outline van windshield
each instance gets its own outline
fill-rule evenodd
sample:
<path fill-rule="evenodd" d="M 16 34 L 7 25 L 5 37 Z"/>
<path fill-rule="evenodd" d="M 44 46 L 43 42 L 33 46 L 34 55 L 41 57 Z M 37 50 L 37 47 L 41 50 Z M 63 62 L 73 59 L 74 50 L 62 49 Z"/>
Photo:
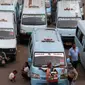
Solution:
<path fill-rule="evenodd" d="M 60 64 L 65 65 L 65 60 L 64 53 L 35 53 L 35 56 L 33 62 L 34 66 L 39 67 L 40 66 L 47 65 L 48 62 L 51 62 L 53 64 L 51 65 L 56 65 Z"/>
<path fill-rule="evenodd" d="M 22 20 L 22 24 L 25 25 L 45 25 L 46 24 L 46 20 L 45 15 L 23 15 Z"/>
<path fill-rule="evenodd" d="M 68 20 L 61 20 L 63 21 L 58 21 L 57 27 L 62 28 L 76 28 L 77 26 L 77 21 L 74 21 L 70 20 L 72 21 Z"/>
<path fill-rule="evenodd" d="M 0 39 L 14 39 L 15 38 L 13 29 L 9 28 L 11 29 L 0 28 Z"/>
<path fill-rule="evenodd" d="M 76 28 L 77 26 L 77 21 L 81 19 L 82 18 L 73 18 L 67 17 L 69 18 L 59 18 L 57 25 L 57 27 L 62 28 Z"/>

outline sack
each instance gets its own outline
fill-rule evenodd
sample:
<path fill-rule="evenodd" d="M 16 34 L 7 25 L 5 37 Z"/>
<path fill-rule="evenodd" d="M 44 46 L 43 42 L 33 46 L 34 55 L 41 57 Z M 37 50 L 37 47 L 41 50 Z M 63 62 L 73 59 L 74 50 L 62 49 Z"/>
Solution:
<path fill-rule="evenodd" d="M 5 60 L 2 60 L 2 64 L 4 65 L 5 64 Z"/>

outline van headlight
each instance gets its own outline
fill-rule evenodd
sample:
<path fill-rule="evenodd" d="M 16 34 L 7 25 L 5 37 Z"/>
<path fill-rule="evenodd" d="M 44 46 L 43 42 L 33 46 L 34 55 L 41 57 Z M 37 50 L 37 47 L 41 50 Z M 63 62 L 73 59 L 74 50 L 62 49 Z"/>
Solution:
<path fill-rule="evenodd" d="M 20 28 L 20 33 L 26 33 L 25 30 L 21 29 Z"/>
<path fill-rule="evenodd" d="M 31 73 L 31 77 L 33 78 L 40 79 L 40 75 L 35 73 Z"/>

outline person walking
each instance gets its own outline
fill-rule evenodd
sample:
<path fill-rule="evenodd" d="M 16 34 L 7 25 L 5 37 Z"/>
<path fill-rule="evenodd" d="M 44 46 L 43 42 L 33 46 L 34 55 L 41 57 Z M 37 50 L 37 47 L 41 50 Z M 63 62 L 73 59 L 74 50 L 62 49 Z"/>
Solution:
<path fill-rule="evenodd" d="M 80 60 L 80 54 L 79 49 L 80 48 L 76 47 L 75 43 L 73 43 L 71 48 L 69 50 L 69 54 L 68 54 L 71 62 L 74 68 L 76 69 L 78 64 L 79 58 Z"/>
<path fill-rule="evenodd" d="M 9 74 L 9 79 L 11 82 L 15 82 L 16 80 L 15 81 L 16 78 L 17 70 L 12 70 L 14 71 Z"/>
<path fill-rule="evenodd" d="M 75 81 L 76 81 L 78 77 L 78 73 L 74 67 L 73 67 L 71 63 L 70 63 L 68 64 L 67 65 L 67 76 L 69 83 L 69 85 L 75 85 Z"/>

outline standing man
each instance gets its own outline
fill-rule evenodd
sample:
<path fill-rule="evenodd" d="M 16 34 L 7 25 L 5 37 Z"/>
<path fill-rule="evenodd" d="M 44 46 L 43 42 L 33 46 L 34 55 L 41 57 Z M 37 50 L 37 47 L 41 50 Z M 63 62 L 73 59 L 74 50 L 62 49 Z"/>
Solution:
<path fill-rule="evenodd" d="M 76 46 L 73 42 L 71 49 L 70 47 L 69 52 L 69 56 L 72 64 L 75 69 L 77 68 L 78 62 L 80 55 L 79 48 L 77 47 Z"/>

